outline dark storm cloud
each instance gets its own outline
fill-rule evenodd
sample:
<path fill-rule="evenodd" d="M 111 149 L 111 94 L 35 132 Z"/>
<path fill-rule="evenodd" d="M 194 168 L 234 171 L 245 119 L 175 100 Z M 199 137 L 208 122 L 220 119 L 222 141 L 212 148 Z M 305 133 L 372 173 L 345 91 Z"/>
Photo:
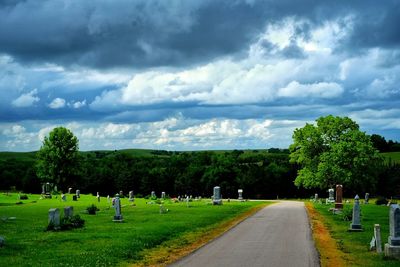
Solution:
<path fill-rule="evenodd" d="M 312 23 L 317 24 L 322 23 L 326 20 L 347 14 L 356 15 L 354 30 L 344 45 L 362 47 L 381 46 L 397 46 L 400 41 L 397 25 L 400 25 L 399 3 L 395 1 L 385 1 L 378 4 L 373 1 L 230 1 L 68 1 L 43 1 L 27 0 L 25 1 L 2 1 L 0 5 L 0 53 L 10 54 L 21 62 L 50 62 L 62 65 L 80 65 L 103 68 L 124 66 L 138 68 L 153 66 L 175 66 L 193 64 L 206 61 L 219 56 L 240 54 L 265 28 L 266 24 L 289 16 L 294 16 L 306 19 L 310 22 L 295 30 L 298 35 L 307 36 Z M 299 56 L 298 51 L 290 50 L 288 56 Z"/>

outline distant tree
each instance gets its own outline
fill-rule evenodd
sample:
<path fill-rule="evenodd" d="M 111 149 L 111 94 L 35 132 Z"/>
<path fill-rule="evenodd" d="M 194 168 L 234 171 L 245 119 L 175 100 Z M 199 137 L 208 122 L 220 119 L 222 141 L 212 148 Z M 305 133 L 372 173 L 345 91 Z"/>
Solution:
<path fill-rule="evenodd" d="M 56 127 L 49 134 L 49 136 L 44 138 L 43 143 L 37 155 L 36 174 L 44 182 L 48 182 L 55 183 L 58 187 L 60 189 L 65 191 L 68 187 L 67 180 L 70 185 L 72 181 L 68 179 L 75 179 L 78 166 L 78 140 L 69 129 L 62 127 Z"/>
<path fill-rule="evenodd" d="M 375 168 L 380 158 L 377 151 L 374 147 L 369 136 L 359 130 L 358 124 L 347 117 L 335 117 L 331 115 L 316 119 L 317 125 L 307 124 L 302 128 L 295 130 L 293 136 L 293 143 L 290 147 L 290 162 L 300 164 L 300 169 L 294 184 L 308 188 L 314 188 L 318 187 L 322 189 L 340 183 L 352 188 L 357 188 L 361 191 L 366 185 L 370 188 L 376 183 Z"/>
<path fill-rule="evenodd" d="M 387 142 L 384 137 L 381 136 L 377 134 L 372 134 L 371 136 L 371 140 L 373 144 L 374 147 L 381 152 L 387 152 L 389 150 L 389 146 Z"/>

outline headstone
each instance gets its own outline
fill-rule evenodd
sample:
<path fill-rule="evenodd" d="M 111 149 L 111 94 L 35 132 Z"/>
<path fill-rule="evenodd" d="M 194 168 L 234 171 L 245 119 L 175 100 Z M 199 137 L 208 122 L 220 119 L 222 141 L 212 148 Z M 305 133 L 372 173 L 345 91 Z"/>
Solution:
<path fill-rule="evenodd" d="M 187 207 L 190 207 L 190 202 L 189 204 L 190 200 L 189 196 L 186 196 L 186 201 Z"/>
<path fill-rule="evenodd" d="M 342 199 L 343 197 L 343 186 L 341 185 L 336 185 L 336 197 L 335 208 L 338 209 L 342 209 L 343 207 Z"/>
<path fill-rule="evenodd" d="M 76 194 L 77 198 L 80 198 L 80 190 L 76 190 Z"/>
<path fill-rule="evenodd" d="M 390 234 L 388 238 L 388 243 L 385 244 L 385 256 L 400 259 L 400 206 L 396 204 L 394 204 L 390 206 L 389 224 Z"/>
<path fill-rule="evenodd" d="M 50 184 L 48 181 L 45 185 L 45 192 L 46 194 L 50 193 Z"/>
<path fill-rule="evenodd" d="M 316 192 L 314 196 L 314 201 L 317 202 L 318 200 L 318 194 Z"/>
<path fill-rule="evenodd" d="M 380 225 L 378 224 L 374 224 L 374 235 L 376 251 L 378 253 L 382 253 L 381 236 L 380 229 Z"/>
<path fill-rule="evenodd" d="M 64 207 L 64 217 L 67 218 L 72 218 L 73 216 L 73 207 L 71 206 L 66 206 L 68 207 Z"/>
<path fill-rule="evenodd" d="M 49 209 L 48 214 L 48 223 L 51 224 L 49 223 L 53 224 L 54 228 L 54 229 L 58 229 L 60 226 L 60 213 L 58 208 L 52 208 L 54 209 Z"/>
<path fill-rule="evenodd" d="M 55 185 L 53 189 L 54 192 L 58 192 L 58 189 L 56 185 Z"/>
<path fill-rule="evenodd" d="M 77 201 L 77 196 L 75 195 L 72 196 L 73 200 L 73 201 Z"/>
<path fill-rule="evenodd" d="M 42 194 L 45 194 L 46 193 L 45 188 L 45 184 L 42 184 Z"/>
<path fill-rule="evenodd" d="M 66 202 L 67 200 L 67 198 L 65 194 L 62 194 L 61 197 L 62 201 Z"/>
<path fill-rule="evenodd" d="M 373 236 L 370 242 L 370 250 L 375 250 L 376 248 L 376 240 L 374 236 Z"/>
<path fill-rule="evenodd" d="M 100 201 L 100 195 L 98 191 L 96 197 L 98 201 L 99 203 Z"/>
<path fill-rule="evenodd" d="M 72 190 L 72 188 L 68 188 L 68 194 L 71 194 Z"/>
<path fill-rule="evenodd" d="M 221 190 L 219 186 L 215 186 L 213 190 L 213 205 L 222 205 L 221 192 Z"/>
<path fill-rule="evenodd" d="M 121 222 L 123 221 L 123 217 L 121 213 L 121 204 L 120 199 L 118 193 L 115 198 L 114 209 L 115 207 L 115 213 L 114 220 L 112 221 L 117 222 Z"/>
<path fill-rule="evenodd" d="M 133 191 L 129 191 L 129 201 L 132 202 L 134 201 L 134 195 Z"/>
<path fill-rule="evenodd" d="M 365 204 L 369 204 L 369 193 L 365 193 Z"/>
<path fill-rule="evenodd" d="M 165 199 L 166 195 L 165 192 L 162 192 L 161 194 L 161 198 L 164 199 Z"/>
<path fill-rule="evenodd" d="M 238 189 L 238 200 L 243 201 L 243 189 Z"/>
<path fill-rule="evenodd" d="M 5 244 L 5 238 L 1 236 L 0 237 L 0 247 L 3 247 Z"/>
<path fill-rule="evenodd" d="M 155 192 L 156 191 L 151 191 L 151 198 L 157 198 Z"/>
<path fill-rule="evenodd" d="M 107 203 L 110 204 L 110 197 L 111 196 L 107 195 Z"/>
<path fill-rule="evenodd" d="M 124 196 L 122 189 L 119 193 L 120 198 L 121 197 L 125 197 Z"/>
<path fill-rule="evenodd" d="M 329 203 L 333 203 L 335 202 L 334 195 L 334 189 L 330 188 L 329 190 L 328 188 L 329 196 L 328 201 Z"/>
<path fill-rule="evenodd" d="M 353 209 L 352 218 L 352 222 L 350 225 L 350 227 L 349 231 L 362 231 L 361 222 L 360 209 L 359 196 L 357 195 L 356 194 Z"/>

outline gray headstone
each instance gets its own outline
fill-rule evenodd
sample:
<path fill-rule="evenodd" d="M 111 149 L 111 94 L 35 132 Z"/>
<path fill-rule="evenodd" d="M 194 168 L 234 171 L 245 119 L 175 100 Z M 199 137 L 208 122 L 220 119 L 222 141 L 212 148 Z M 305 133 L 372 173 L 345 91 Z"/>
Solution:
<path fill-rule="evenodd" d="M 72 188 L 68 188 L 68 194 L 71 194 L 72 190 Z"/>
<path fill-rule="evenodd" d="M 42 194 L 45 194 L 46 193 L 45 188 L 45 184 L 42 184 Z"/>
<path fill-rule="evenodd" d="M 48 221 L 49 225 L 51 222 L 54 226 L 54 228 L 59 228 L 60 224 L 60 213 L 58 208 L 52 208 L 54 209 L 49 209 L 48 214 Z"/>
<path fill-rule="evenodd" d="M 389 221 L 390 225 L 389 226 L 390 231 L 390 235 L 388 239 L 390 245 L 395 246 L 400 246 L 400 206 L 396 204 L 390 206 L 390 210 Z"/>
<path fill-rule="evenodd" d="M 132 202 L 134 201 L 134 192 L 133 191 L 129 191 L 129 201 Z"/>
<path fill-rule="evenodd" d="M 72 196 L 73 200 L 73 201 L 77 201 L 77 196 L 75 195 Z"/>
<path fill-rule="evenodd" d="M 155 191 L 151 191 L 151 198 L 156 198 L 156 196 Z"/>
<path fill-rule="evenodd" d="M 365 193 L 365 204 L 368 204 L 369 202 L 369 193 Z"/>
<path fill-rule="evenodd" d="M 243 190 L 242 189 L 238 189 L 238 198 L 239 200 L 243 200 Z"/>
<path fill-rule="evenodd" d="M 124 195 L 122 189 L 119 193 L 120 197 L 123 197 Z"/>
<path fill-rule="evenodd" d="M 361 213 L 359 200 L 359 196 L 357 195 L 356 194 L 353 209 L 352 218 L 352 222 L 350 225 L 350 231 L 362 231 L 361 220 L 360 212 Z"/>
<path fill-rule="evenodd" d="M 374 224 L 374 235 L 376 251 L 378 253 L 382 253 L 381 235 L 380 230 L 380 225 L 378 224 Z"/>
<path fill-rule="evenodd" d="M 213 190 L 213 204 L 216 205 L 221 205 L 222 203 L 221 194 L 221 190 L 219 186 L 215 186 Z"/>
<path fill-rule="evenodd" d="M 77 198 L 80 198 L 80 190 L 76 190 L 76 194 Z"/>
<path fill-rule="evenodd" d="M 334 189 L 330 188 L 331 189 L 328 189 L 329 194 L 329 198 L 328 199 L 330 203 L 334 203 L 335 200 L 334 195 Z"/>
<path fill-rule="evenodd" d="M 316 192 L 314 196 L 314 201 L 318 201 L 318 194 Z"/>
<path fill-rule="evenodd" d="M 166 195 L 165 192 L 162 192 L 161 194 L 161 198 L 164 199 L 165 199 Z"/>
<path fill-rule="evenodd" d="M 69 218 L 73 217 L 73 207 L 71 206 L 66 206 L 68 207 L 64 207 L 64 217 Z"/>
<path fill-rule="evenodd" d="M 61 197 L 62 201 L 65 201 L 63 202 L 67 201 L 67 198 L 65 194 L 62 194 Z"/>
<path fill-rule="evenodd" d="M 112 221 L 119 222 L 123 221 L 123 217 L 121 213 L 121 204 L 120 199 L 118 193 L 115 198 L 114 207 L 115 209 L 115 213 L 114 220 Z"/>

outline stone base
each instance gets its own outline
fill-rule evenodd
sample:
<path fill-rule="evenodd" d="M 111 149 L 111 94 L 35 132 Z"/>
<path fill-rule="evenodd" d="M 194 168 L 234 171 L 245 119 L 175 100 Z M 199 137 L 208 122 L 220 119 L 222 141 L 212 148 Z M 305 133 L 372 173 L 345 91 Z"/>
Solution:
<path fill-rule="evenodd" d="M 400 260 L 400 246 L 391 246 L 390 244 L 386 243 L 384 247 L 385 256 L 387 257 L 394 258 Z"/>
<path fill-rule="evenodd" d="M 222 199 L 218 199 L 220 200 L 213 200 L 213 205 L 222 205 Z"/>
<path fill-rule="evenodd" d="M 114 217 L 113 221 L 116 222 L 122 222 L 123 220 L 123 219 L 122 215 L 118 216 L 114 216 Z"/>
<path fill-rule="evenodd" d="M 343 209 L 343 203 L 335 203 L 335 208 L 338 209 Z"/>
<path fill-rule="evenodd" d="M 353 232 L 359 232 L 364 230 L 362 228 L 361 225 L 358 225 L 350 224 L 350 229 L 349 227 L 348 231 Z"/>
<path fill-rule="evenodd" d="M 391 236 L 389 236 L 388 239 L 388 244 L 392 246 L 400 246 L 400 238 L 395 238 Z"/>

